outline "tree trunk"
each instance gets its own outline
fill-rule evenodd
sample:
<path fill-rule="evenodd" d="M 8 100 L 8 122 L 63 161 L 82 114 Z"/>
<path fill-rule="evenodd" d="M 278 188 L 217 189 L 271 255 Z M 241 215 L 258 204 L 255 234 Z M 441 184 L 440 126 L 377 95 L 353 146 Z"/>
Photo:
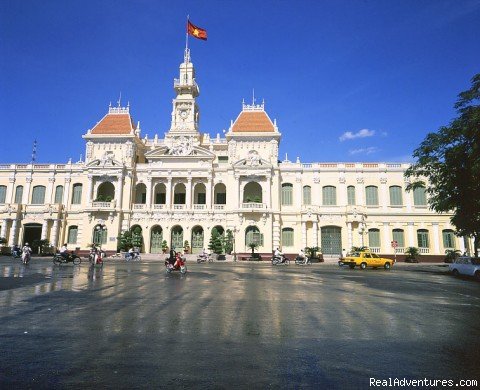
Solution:
<path fill-rule="evenodd" d="M 476 233 L 474 236 L 474 251 L 475 257 L 478 257 L 478 251 L 480 242 L 479 241 L 479 237 Z"/>

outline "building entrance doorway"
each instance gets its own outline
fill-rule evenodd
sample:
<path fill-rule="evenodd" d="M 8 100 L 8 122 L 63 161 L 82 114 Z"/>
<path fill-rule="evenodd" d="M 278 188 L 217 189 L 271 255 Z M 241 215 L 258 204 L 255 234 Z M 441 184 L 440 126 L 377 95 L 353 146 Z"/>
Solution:
<path fill-rule="evenodd" d="M 155 254 L 162 253 L 163 232 L 162 228 L 161 227 L 157 225 L 152 228 L 151 233 L 151 245 L 150 252 Z"/>
<path fill-rule="evenodd" d="M 23 241 L 22 244 L 23 246 L 27 241 L 32 249 L 32 253 L 37 253 L 39 252 L 39 248 L 36 244 L 41 238 L 42 226 L 41 224 L 33 223 L 29 223 L 24 225 Z"/>
<path fill-rule="evenodd" d="M 333 226 L 321 227 L 321 243 L 322 253 L 325 255 L 341 255 L 342 251 L 341 228 L 339 227 Z"/>
<path fill-rule="evenodd" d="M 183 235 L 183 231 L 182 227 L 177 225 L 178 226 L 176 226 L 172 228 L 171 237 L 171 243 L 170 248 L 176 251 L 182 251 L 184 246 Z"/>

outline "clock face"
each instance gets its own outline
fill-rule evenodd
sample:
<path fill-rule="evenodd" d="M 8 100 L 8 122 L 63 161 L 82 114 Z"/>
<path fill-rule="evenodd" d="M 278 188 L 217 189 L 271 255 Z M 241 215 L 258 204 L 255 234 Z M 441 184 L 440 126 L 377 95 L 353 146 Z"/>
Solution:
<path fill-rule="evenodd" d="M 180 112 L 180 114 L 181 118 L 185 119 L 187 116 L 187 111 L 184 110 Z"/>

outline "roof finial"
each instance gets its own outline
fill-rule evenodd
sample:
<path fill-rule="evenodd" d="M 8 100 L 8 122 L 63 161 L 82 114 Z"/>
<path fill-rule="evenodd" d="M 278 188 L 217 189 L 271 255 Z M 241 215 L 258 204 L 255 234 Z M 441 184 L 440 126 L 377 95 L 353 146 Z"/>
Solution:
<path fill-rule="evenodd" d="M 120 93 L 119 98 L 117 102 L 118 103 L 118 107 L 121 107 L 121 90 Z"/>
<path fill-rule="evenodd" d="M 36 150 L 37 142 L 35 138 L 33 145 L 31 159 L 31 163 L 33 164 L 35 162 L 36 158 Z"/>
<path fill-rule="evenodd" d="M 252 101 L 252 105 L 255 106 L 255 92 L 253 87 Z"/>

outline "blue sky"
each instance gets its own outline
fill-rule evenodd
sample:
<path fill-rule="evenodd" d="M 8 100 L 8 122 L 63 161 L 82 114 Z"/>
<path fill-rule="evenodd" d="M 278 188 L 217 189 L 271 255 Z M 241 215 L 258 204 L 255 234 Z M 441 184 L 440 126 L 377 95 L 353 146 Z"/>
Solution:
<path fill-rule="evenodd" d="M 37 162 L 62 162 L 71 157 L 75 162 L 84 151 L 83 134 L 104 116 L 110 102 L 115 103 L 121 90 L 123 102 L 129 101 L 134 121 L 141 120 L 142 134 L 163 136 L 170 126 L 171 101 L 174 97 L 173 78 L 177 77 L 185 43 L 185 20 L 188 13 L 192 22 L 208 30 L 208 42 L 190 39 L 191 54 L 200 88 L 201 131 L 215 135 L 222 132 L 240 112 L 242 99 L 251 102 L 253 87 L 258 102 L 265 98 L 267 114 L 276 119 L 282 135 L 280 154 L 292 160 L 299 156 L 302 162 L 331 161 L 406 161 L 427 133 L 449 123 L 456 114 L 453 105 L 459 92 L 468 88 L 473 75 L 480 72 L 480 0 L 383 1 L 267 1 L 243 1 L 77 0 L 2 0 L 0 10 L 0 129 L 4 143 L 0 162 L 29 162 L 34 138 L 38 141 Z"/>

